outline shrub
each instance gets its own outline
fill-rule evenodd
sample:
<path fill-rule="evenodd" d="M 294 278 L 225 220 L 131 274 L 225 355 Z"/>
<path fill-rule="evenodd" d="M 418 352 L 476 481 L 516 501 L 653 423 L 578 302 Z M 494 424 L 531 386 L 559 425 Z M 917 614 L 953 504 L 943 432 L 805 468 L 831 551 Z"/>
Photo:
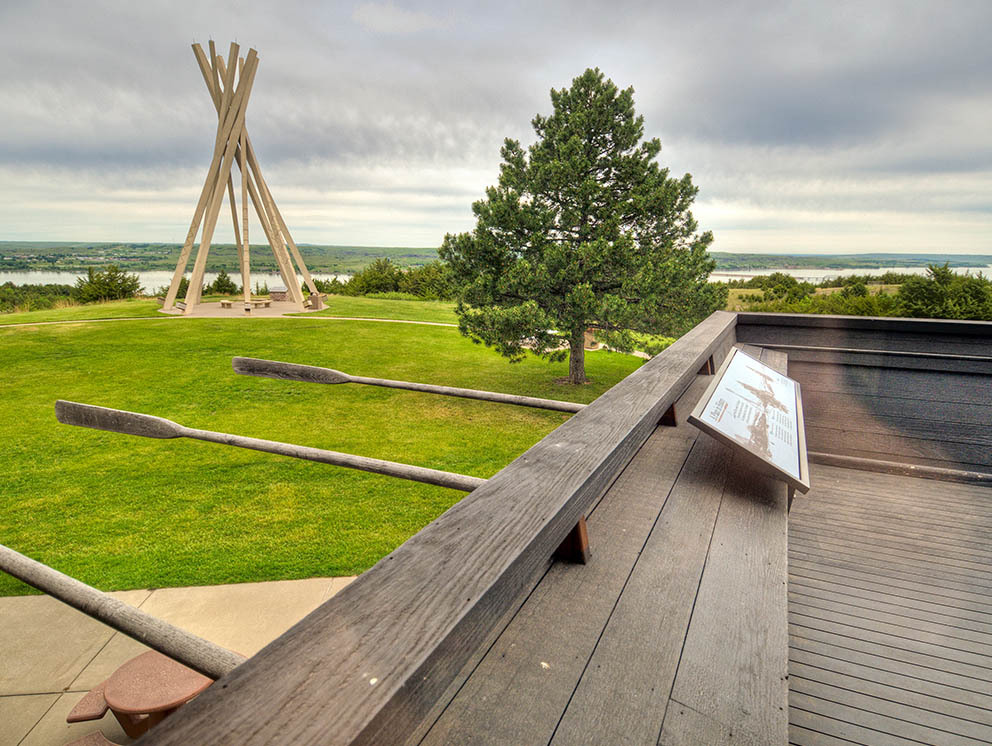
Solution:
<path fill-rule="evenodd" d="M 973 276 L 969 274 L 959 275 L 950 270 L 948 263 L 941 266 L 929 265 L 926 277 L 913 276 L 900 286 L 898 296 L 906 316 L 915 317 L 978 320 L 992 320 L 992 283 L 980 274 Z"/>
<path fill-rule="evenodd" d="M 36 284 L 16 285 L 11 282 L 7 282 L 0 285 L 0 312 L 5 313 L 17 310 L 37 310 L 57 307 L 59 303 L 66 303 L 71 302 L 71 297 L 74 292 L 73 286 L 69 285 L 48 284 L 44 285 Z"/>
<path fill-rule="evenodd" d="M 225 270 L 221 269 L 216 279 L 207 289 L 207 290 L 216 294 L 225 295 L 234 295 L 238 294 L 240 289 L 231 279 Z"/>
<path fill-rule="evenodd" d="M 87 303 L 130 298 L 138 295 L 141 290 L 140 280 L 136 274 L 128 274 L 121 270 L 115 265 L 110 265 L 103 271 L 97 271 L 92 268 L 88 269 L 86 278 L 80 277 L 77 281 L 74 294 L 77 300 L 82 303 Z"/>

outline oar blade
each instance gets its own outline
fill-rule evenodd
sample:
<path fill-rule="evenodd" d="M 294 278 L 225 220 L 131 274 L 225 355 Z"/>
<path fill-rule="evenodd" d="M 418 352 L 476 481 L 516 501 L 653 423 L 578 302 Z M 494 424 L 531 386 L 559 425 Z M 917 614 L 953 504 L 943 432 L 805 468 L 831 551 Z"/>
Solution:
<path fill-rule="evenodd" d="M 343 372 L 327 368 L 253 358 L 236 357 L 231 360 L 234 371 L 238 374 L 278 379 L 327 384 L 337 384 L 350 382 L 351 377 Z"/>
<path fill-rule="evenodd" d="M 55 405 L 56 417 L 60 423 L 144 437 L 165 439 L 183 437 L 183 427 L 174 422 L 160 417 L 62 400 L 58 400 Z"/>

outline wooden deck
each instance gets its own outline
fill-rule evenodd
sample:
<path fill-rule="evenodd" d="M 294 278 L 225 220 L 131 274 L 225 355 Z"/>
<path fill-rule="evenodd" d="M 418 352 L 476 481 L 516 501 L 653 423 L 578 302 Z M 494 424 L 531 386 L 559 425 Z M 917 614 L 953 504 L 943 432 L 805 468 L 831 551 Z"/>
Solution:
<path fill-rule="evenodd" d="M 410 742 L 436 746 L 447 744 L 610 744 L 785 743 L 787 725 L 786 516 L 786 487 L 735 464 L 731 450 L 683 422 L 684 418 L 712 378 L 700 375 L 675 407 L 680 414 L 678 427 L 659 426 L 590 514 L 588 522 L 592 560 L 587 566 L 555 563 L 535 589 L 461 675 Z"/>
<path fill-rule="evenodd" d="M 992 743 L 992 472 L 989 392 L 992 379 L 992 325 L 984 323 L 716 313 L 558 428 L 324 605 L 149 734 L 147 744 L 184 746 L 208 733 L 216 744 L 320 743 L 660 744 L 667 746 L 751 744 L 965 744 Z M 813 488 L 786 517 L 786 487 L 746 469 L 727 448 L 682 422 L 709 381 L 695 372 L 720 362 L 736 342 L 788 353 L 789 373 L 801 382 L 809 424 Z M 551 561 L 552 554 L 585 514 L 593 560 L 584 566 Z M 674 402 L 679 424 L 658 426 Z M 923 470 L 950 481 L 896 475 Z"/>
<path fill-rule="evenodd" d="M 992 744 L 992 488 L 812 465 L 813 489 L 794 503 L 789 525 L 790 741 L 797 744 Z"/>

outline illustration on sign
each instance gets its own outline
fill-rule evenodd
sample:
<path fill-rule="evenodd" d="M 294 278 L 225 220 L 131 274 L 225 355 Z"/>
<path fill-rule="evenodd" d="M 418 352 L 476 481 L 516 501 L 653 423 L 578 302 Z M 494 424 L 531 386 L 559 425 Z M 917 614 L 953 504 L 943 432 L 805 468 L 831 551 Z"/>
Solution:
<path fill-rule="evenodd" d="M 800 476 L 795 382 L 743 353 L 738 352 L 731 361 L 699 419 L 720 432 L 738 442 L 750 451 L 770 462 L 798 480 Z"/>

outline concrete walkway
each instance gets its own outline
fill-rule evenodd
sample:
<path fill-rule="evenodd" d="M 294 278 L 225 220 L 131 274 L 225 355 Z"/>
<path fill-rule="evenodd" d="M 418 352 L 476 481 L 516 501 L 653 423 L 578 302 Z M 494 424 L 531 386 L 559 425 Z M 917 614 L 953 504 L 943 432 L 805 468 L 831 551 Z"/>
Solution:
<path fill-rule="evenodd" d="M 197 304 L 190 313 L 176 307 L 166 311 L 162 310 L 158 312 L 164 315 L 182 316 L 186 318 L 243 318 L 276 317 L 291 313 L 311 313 L 318 309 L 310 310 L 300 308 L 297 304 L 287 301 L 271 301 L 269 307 L 261 307 L 253 308 L 249 313 L 245 313 L 243 301 L 232 299 L 232 308 L 223 308 L 219 302 L 208 302 Z"/>
<path fill-rule="evenodd" d="M 69 725 L 64 720 L 68 713 L 89 689 L 106 679 L 120 665 L 148 648 L 50 597 L 46 596 L 0 597 L 0 746 L 60 746 L 98 729 L 115 743 L 131 743 L 110 712 L 102 720 Z M 112 596 L 223 646 L 249 656 L 255 653 L 352 581 L 353 576 L 213 586 L 115 592 Z"/>

